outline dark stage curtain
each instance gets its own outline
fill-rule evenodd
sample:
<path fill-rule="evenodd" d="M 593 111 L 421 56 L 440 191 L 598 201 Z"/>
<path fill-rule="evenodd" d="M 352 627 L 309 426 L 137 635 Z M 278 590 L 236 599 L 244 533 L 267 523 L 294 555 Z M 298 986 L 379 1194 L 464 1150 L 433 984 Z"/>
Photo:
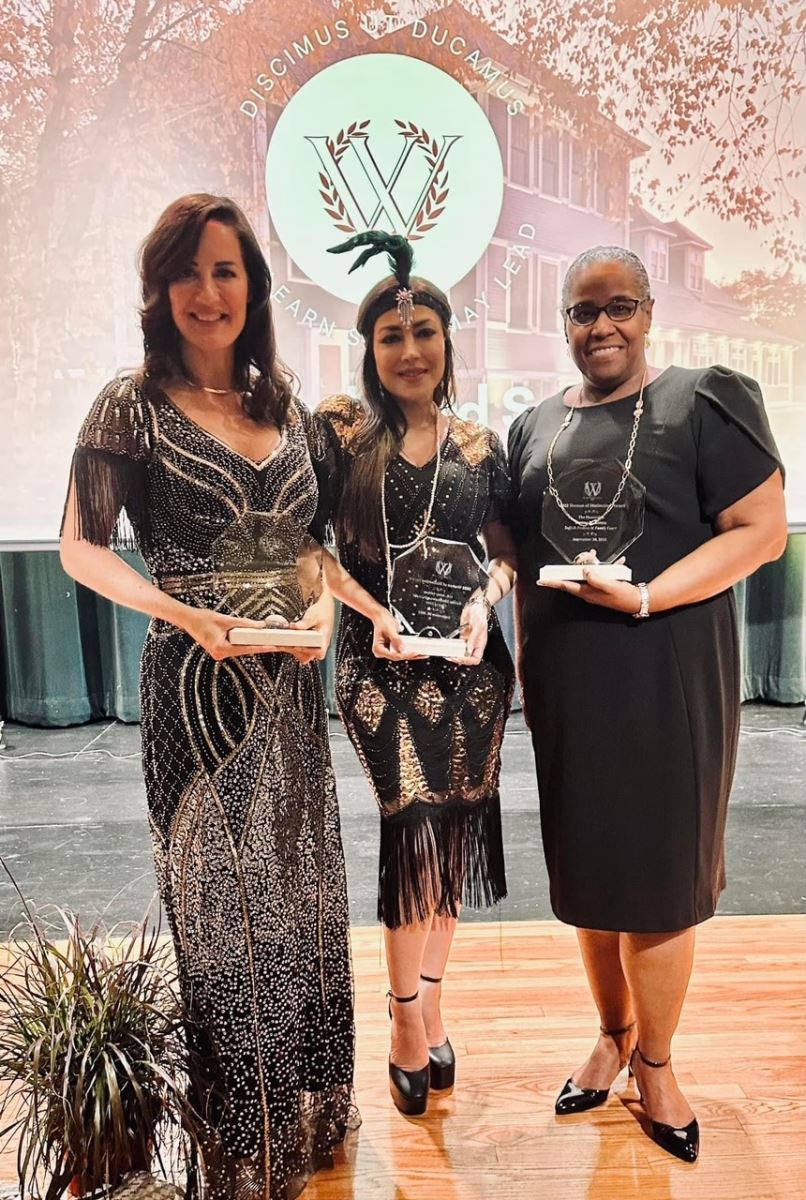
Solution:
<path fill-rule="evenodd" d="M 32 725 L 58 727 L 106 717 L 129 722 L 138 720 L 138 662 L 148 618 L 109 603 L 78 585 L 63 573 L 56 551 L 0 551 L 0 611 L 2 615 L 2 663 L 0 667 L 0 716 Z M 806 609 L 806 534 L 791 535 L 785 557 L 765 566 L 736 590 L 743 651 L 743 698 L 795 704 L 806 698 L 806 667 L 804 644 Z M 332 653 L 323 667 L 329 707 L 334 711 Z M 501 619 L 509 641 L 513 640 L 511 608 L 502 604 Z"/>

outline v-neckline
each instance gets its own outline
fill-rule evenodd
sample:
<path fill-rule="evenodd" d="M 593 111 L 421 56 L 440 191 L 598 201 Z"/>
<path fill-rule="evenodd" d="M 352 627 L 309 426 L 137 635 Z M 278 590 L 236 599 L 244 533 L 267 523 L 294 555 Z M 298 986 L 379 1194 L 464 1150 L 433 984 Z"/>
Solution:
<path fill-rule="evenodd" d="M 258 461 L 240 452 L 197 421 L 178 405 L 164 389 L 160 388 L 161 393 L 177 413 L 189 424 L 200 431 L 211 440 L 259 472 L 265 469 L 286 443 L 286 428 L 280 429 L 280 439 L 269 455 L 262 460 Z"/>
<path fill-rule="evenodd" d="M 424 470 L 429 467 L 435 462 L 437 455 L 437 451 L 423 464 L 419 465 L 414 463 L 400 450 L 396 456 L 413 469 L 420 471 Z M 440 451 L 444 451 L 446 445 L 451 434 L 453 417 L 449 414 L 444 434 L 440 443 Z"/>

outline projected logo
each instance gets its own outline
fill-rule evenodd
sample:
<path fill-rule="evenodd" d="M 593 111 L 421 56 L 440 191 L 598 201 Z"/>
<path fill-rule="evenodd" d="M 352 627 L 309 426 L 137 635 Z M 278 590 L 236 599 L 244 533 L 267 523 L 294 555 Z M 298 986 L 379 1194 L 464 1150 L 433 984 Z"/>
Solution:
<path fill-rule="evenodd" d="M 381 227 L 403 232 L 411 241 L 421 238 L 433 228 L 444 211 L 449 194 L 447 160 L 450 150 L 460 139 L 459 135 L 441 136 L 441 147 L 430 134 L 413 123 L 395 119 L 403 145 L 388 177 L 384 176 L 370 144 L 369 120 L 354 122 L 333 139 L 329 137 L 308 137 L 324 169 L 320 176 L 320 192 L 326 211 L 340 231 L 350 233 Z M 408 174 L 423 184 L 412 205 L 401 206 L 400 196 L 405 195 Z M 358 190 L 364 180 L 368 181 L 372 192 L 369 206 L 362 206 Z M 412 151 L 422 150 L 422 158 L 412 164 Z"/>
<path fill-rule="evenodd" d="M 483 110 L 458 82 L 428 63 L 396 55 L 365 55 L 332 65 L 308 82 L 287 105 L 276 125 L 267 153 L 266 186 L 270 215 L 280 239 L 294 263 L 313 281 L 343 299 L 358 301 L 375 282 L 388 273 L 388 265 L 379 258 L 349 278 L 344 260 L 327 254 L 327 248 L 350 234 L 376 228 L 404 234 L 416 245 L 415 271 L 448 288 L 464 277 L 482 255 L 496 229 L 503 197 L 503 172 L 497 140 Z"/>

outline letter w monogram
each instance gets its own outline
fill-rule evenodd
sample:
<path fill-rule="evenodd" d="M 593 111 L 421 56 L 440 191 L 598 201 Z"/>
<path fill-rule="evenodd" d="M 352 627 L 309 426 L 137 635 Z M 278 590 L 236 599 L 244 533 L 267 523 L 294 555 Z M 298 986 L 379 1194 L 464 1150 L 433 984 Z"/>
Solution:
<path fill-rule="evenodd" d="M 393 231 L 410 233 L 433 183 L 443 166 L 450 150 L 462 135 L 443 135 L 439 153 L 408 211 L 404 211 L 395 195 L 406 171 L 410 175 L 409 163 L 414 147 L 414 139 L 406 138 L 389 177 L 385 177 L 370 147 L 368 134 L 363 133 L 351 134 L 348 148 L 337 158 L 327 144 L 329 140 L 325 135 L 306 136 L 306 140 L 311 143 L 323 168 L 332 181 L 353 226 L 359 230 L 376 228 L 385 215 Z M 349 177 L 345 168 L 347 164 L 352 166 Z"/>

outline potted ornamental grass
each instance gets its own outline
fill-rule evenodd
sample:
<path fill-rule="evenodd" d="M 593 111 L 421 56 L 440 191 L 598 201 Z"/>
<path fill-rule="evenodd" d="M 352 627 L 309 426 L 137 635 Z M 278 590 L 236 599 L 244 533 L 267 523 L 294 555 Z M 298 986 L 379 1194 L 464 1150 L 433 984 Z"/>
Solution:
<path fill-rule="evenodd" d="M 98 922 L 85 929 L 75 915 L 58 908 L 36 911 L 23 900 L 25 917 L 8 942 L 8 962 L 0 972 L 0 1146 L 16 1142 L 20 1194 L 55 1200 L 69 1190 L 74 1195 L 110 1194 L 135 1172 L 148 1172 L 156 1162 L 163 1177 L 177 1169 L 191 1116 L 187 1100 L 183 1021 L 172 952 L 155 923 L 148 920 L 107 931 Z"/>

